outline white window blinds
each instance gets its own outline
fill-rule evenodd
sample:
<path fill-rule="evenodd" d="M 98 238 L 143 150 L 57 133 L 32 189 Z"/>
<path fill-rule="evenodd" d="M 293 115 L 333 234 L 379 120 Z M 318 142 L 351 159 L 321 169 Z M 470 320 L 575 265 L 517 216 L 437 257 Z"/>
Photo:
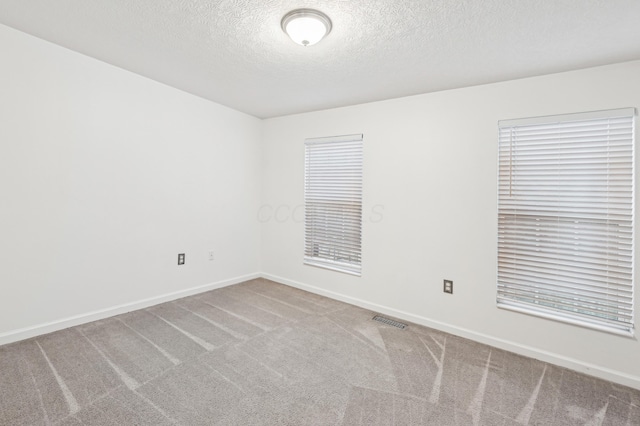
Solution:
<path fill-rule="evenodd" d="M 634 193 L 634 108 L 616 110 L 529 119 L 501 121 L 499 125 L 498 287 L 497 306 L 612 332 L 633 334 L 633 227 Z"/>
<path fill-rule="evenodd" d="M 305 145 L 305 241 L 304 263 L 357 275 L 361 274 L 362 185 L 363 161 L 363 136 L 359 134 L 338 137 L 307 139 Z"/>

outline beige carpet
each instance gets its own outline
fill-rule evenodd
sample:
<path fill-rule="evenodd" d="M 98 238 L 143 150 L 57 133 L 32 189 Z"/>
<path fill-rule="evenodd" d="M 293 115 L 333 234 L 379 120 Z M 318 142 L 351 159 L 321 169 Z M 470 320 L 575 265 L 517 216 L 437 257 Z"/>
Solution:
<path fill-rule="evenodd" d="M 371 320 L 375 313 L 265 280 L 256 280 L 32 339 L 0 347 L 0 425 L 12 425 L 354 425 L 640 425 L 640 392 L 416 325 L 403 330 Z"/>

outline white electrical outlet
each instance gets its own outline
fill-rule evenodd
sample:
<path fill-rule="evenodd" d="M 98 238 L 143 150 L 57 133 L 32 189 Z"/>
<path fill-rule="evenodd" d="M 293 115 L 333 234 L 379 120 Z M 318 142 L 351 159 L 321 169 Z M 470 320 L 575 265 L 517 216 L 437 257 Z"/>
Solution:
<path fill-rule="evenodd" d="M 209 261 L 213 261 L 215 259 L 214 255 L 214 251 L 212 250 L 208 252 L 208 257 Z"/>

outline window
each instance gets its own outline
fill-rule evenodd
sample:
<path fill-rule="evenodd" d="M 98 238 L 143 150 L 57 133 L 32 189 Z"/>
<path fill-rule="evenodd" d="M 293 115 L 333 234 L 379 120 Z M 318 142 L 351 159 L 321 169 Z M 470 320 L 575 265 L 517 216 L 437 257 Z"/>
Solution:
<path fill-rule="evenodd" d="M 304 263 L 360 276 L 361 271 L 362 186 L 363 154 L 362 134 L 336 137 L 309 139 L 305 140 L 305 242 Z"/>
<path fill-rule="evenodd" d="M 634 199 L 634 108 L 528 119 L 500 121 L 499 126 L 498 264 L 497 305 L 501 307 L 607 331 L 628 335 L 633 333 L 633 221 Z"/>

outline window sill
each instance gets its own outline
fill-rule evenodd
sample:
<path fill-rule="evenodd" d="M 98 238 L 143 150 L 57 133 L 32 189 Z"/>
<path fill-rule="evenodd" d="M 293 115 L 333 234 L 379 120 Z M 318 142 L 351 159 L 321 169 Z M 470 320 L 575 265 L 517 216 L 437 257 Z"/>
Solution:
<path fill-rule="evenodd" d="M 305 257 L 303 263 L 306 265 L 317 267 L 334 271 L 356 276 L 361 277 L 361 267 L 352 265 L 347 265 L 336 262 L 332 262 L 328 260 L 317 260 L 319 259 Z"/>
<path fill-rule="evenodd" d="M 616 327 L 593 323 L 586 320 L 582 321 L 578 319 L 572 318 L 559 314 L 543 311 L 545 310 L 535 310 L 527 306 L 514 303 L 497 302 L 497 306 L 498 308 L 543 318 L 566 324 L 569 324 L 595 330 L 630 338 L 635 340 L 635 335 L 633 327 L 627 328 Z"/>

